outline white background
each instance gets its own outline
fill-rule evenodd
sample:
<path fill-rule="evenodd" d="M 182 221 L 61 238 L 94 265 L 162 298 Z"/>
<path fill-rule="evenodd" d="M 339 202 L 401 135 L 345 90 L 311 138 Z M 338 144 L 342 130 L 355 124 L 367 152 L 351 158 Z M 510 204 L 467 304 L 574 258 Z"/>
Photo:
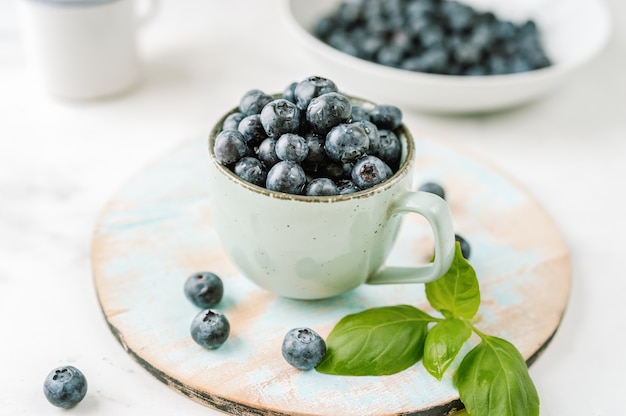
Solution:
<path fill-rule="evenodd" d="M 140 34 L 144 66 L 141 86 L 131 94 L 109 101 L 84 104 L 62 102 L 47 96 L 32 81 L 26 69 L 14 3 L 0 0 L 0 368 L 0 415 L 24 415 L 65 414 L 47 403 L 40 388 L 47 373 L 59 364 L 74 364 L 89 376 L 89 394 L 72 415 L 208 415 L 219 414 L 167 388 L 128 356 L 110 333 L 100 312 L 91 279 L 90 248 L 92 232 L 103 206 L 130 176 L 184 141 L 206 135 L 216 119 L 246 91 L 255 87 L 270 92 L 280 91 L 289 82 L 309 76 L 314 66 L 296 51 L 297 43 L 284 33 L 274 1 L 249 1 L 164 0 L 157 19 Z M 614 34 L 606 50 L 574 80 L 539 102 L 513 111 L 484 116 L 446 117 L 404 112 L 409 127 L 422 129 L 486 161 L 517 180 L 542 203 L 559 227 L 570 250 L 573 269 L 573 290 L 564 321 L 552 343 L 530 370 L 542 401 L 542 415 L 614 415 L 624 412 L 626 323 L 626 276 L 624 272 L 626 225 L 626 4 L 621 0 L 608 0 L 614 22 Z"/>

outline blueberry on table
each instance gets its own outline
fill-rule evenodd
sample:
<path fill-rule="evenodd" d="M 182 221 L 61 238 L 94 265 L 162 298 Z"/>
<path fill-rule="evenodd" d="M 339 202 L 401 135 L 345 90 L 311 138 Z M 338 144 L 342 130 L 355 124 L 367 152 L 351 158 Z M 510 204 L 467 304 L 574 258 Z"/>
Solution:
<path fill-rule="evenodd" d="M 239 111 L 246 115 L 259 114 L 266 104 L 270 102 L 275 98 L 257 89 L 254 89 L 247 92 L 241 97 L 239 105 Z"/>
<path fill-rule="evenodd" d="M 321 135 L 326 135 L 331 128 L 339 124 L 345 123 L 350 120 L 352 113 L 352 106 L 348 97 L 340 93 L 334 92 L 330 92 L 318 96 L 312 99 L 306 110 L 306 119 L 312 127 L 314 131 Z"/>
<path fill-rule="evenodd" d="M 418 191 L 427 192 L 434 194 L 442 198 L 443 199 L 445 199 L 445 191 L 443 187 L 439 184 L 435 182 L 426 182 L 421 185 L 418 189 Z"/>
<path fill-rule="evenodd" d="M 299 130 L 301 121 L 301 113 L 297 106 L 292 102 L 286 99 L 278 99 L 270 102 L 261 110 L 260 117 L 261 122 L 268 136 L 273 138 L 277 138 L 286 133 L 294 133 Z"/>
<path fill-rule="evenodd" d="M 455 234 L 455 240 L 459 243 L 463 257 L 466 259 L 469 259 L 471 252 L 471 247 L 470 245 L 465 238 L 458 234 Z"/>
<path fill-rule="evenodd" d="M 365 156 L 357 161 L 354 165 L 352 172 L 352 180 L 357 187 L 361 189 L 365 189 L 370 188 L 385 181 L 393 176 L 393 173 L 390 167 L 380 159 L 374 156 Z"/>
<path fill-rule="evenodd" d="M 214 145 L 214 152 L 218 161 L 225 165 L 228 165 L 234 163 L 247 154 L 249 150 L 247 146 L 243 135 L 238 130 L 225 130 L 217 134 Z"/>
<path fill-rule="evenodd" d="M 228 339 L 230 332 L 230 324 L 223 312 L 213 309 L 208 309 L 200 312 L 193 318 L 190 328 L 190 332 L 193 340 L 202 347 L 209 349 L 214 349 L 218 348 Z"/>
<path fill-rule="evenodd" d="M 307 328 L 296 328 L 288 331 L 283 340 L 282 347 L 282 354 L 287 363 L 301 370 L 311 370 L 321 363 L 325 356 L 326 352 L 326 346 L 325 342 L 321 336 L 311 329 Z"/>
<path fill-rule="evenodd" d="M 86 379 L 82 372 L 73 366 L 63 366 L 55 369 L 50 372 L 44 381 L 43 390 L 46 399 L 54 406 L 67 409 L 75 406 L 85 397 L 88 387 Z"/>
<path fill-rule="evenodd" d="M 291 161 L 281 161 L 273 166 L 268 173 L 266 183 L 266 188 L 270 190 L 292 194 L 301 194 L 306 183 L 306 175 L 303 169 L 298 163 Z"/>
<path fill-rule="evenodd" d="M 219 303 L 223 297 L 224 289 L 222 280 L 215 274 L 211 272 L 203 271 L 194 273 L 187 278 L 184 285 L 184 293 L 186 297 L 190 302 L 199 307 L 205 309 L 213 307 Z"/>
<path fill-rule="evenodd" d="M 293 133 L 288 133 L 281 135 L 276 142 L 275 151 L 277 156 L 280 160 L 297 162 L 300 163 L 307 157 L 309 150 L 307 143 L 304 137 Z"/>
<path fill-rule="evenodd" d="M 332 80 L 318 76 L 311 76 L 302 81 L 299 82 L 294 89 L 294 95 L 296 100 L 296 104 L 300 110 L 306 110 L 311 100 L 316 97 L 325 93 L 339 91 L 336 85 Z"/>
<path fill-rule="evenodd" d="M 332 160 L 338 162 L 352 162 L 364 155 L 369 150 L 369 137 L 363 128 L 356 124 L 341 124 L 332 128 L 326 137 L 325 148 L 326 155 Z"/>
<path fill-rule="evenodd" d="M 339 194 L 339 190 L 337 186 L 334 181 L 328 178 L 316 178 L 310 181 L 305 188 L 305 194 L 309 196 L 331 196 Z"/>

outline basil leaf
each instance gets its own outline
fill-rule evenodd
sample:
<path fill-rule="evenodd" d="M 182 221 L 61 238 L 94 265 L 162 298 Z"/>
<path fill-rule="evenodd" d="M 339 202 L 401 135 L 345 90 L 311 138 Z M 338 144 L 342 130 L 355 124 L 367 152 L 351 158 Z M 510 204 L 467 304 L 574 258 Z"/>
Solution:
<path fill-rule="evenodd" d="M 444 320 L 438 323 L 430 329 L 426 337 L 424 349 L 423 363 L 427 371 L 439 380 L 441 380 L 444 373 L 453 361 L 463 345 L 469 338 L 472 332 L 471 327 L 464 321 L 452 318 Z"/>
<path fill-rule="evenodd" d="M 470 319 L 474 317 L 480 305 L 480 295 L 478 282 L 475 271 L 463 256 L 461 251 L 460 244 L 457 242 L 453 261 L 450 268 L 446 274 L 437 280 L 426 284 L 425 286 L 427 298 L 432 307 L 439 311 L 447 318 L 465 318 Z"/>
<path fill-rule="evenodd" d="M 316 367 L 317 371 L 327 374 L 358 376 L 367 376 L 390 375 L 401 371 L 413 365 L 420 360 L 423 354 L 424 341 L 427 333 L 427 324 L 437 319 L 414 307 L 407 305 L 394 306 L 369 309 L 359 313 L 346 316 L 339 321 L 326 340 L 327 352 L 323 361 Z"/>
<path fill-rule="evenodd" d="M 523 358 L 514 345 L 503 339 L 491 336 L 482 335 L 482 342 L 473 349 L 464 357 L 454 378 L 454 382 L 459 392 L 461 400 L 464 404 L 469 414 L 484 416 L 539 416 L 539 398 L 533 382 L 529 375 L 527 366 Z"/>

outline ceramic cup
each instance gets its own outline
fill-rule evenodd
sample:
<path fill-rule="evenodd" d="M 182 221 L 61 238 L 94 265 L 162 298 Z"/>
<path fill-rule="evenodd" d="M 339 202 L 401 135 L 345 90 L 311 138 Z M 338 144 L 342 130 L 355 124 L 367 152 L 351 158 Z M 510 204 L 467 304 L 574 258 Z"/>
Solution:
<path fill-rule="evenodd" d="M 211 132 L 208 142 L 209 158 L 209 187 L 212 221 L 226 252 L 245 276 L 260 286 L 281 296 L 299 299 L 321 299 L 341 294 L 364 284 L 424 283 L 438 279 L 449 269 L 454 253 L 455 242 L 451 213 L 445 201 L 434 194 L 412 191 L 415 152 L 412 136 L 404 125 L 400 129 L 403 152 L 400 168 L 391 179 L 367 190 L 348 195 L 317 197 L 285 194 L 268 190 L 242 180 L 216 159 L 213 148 L 215 139 L 227 114 L 219 121 Z M 385 265 L 405 213 L 416 213 L 426 218 L 431 226 L 435 244 L 435 261 L 418 267 L 396 267 Z"/>
<path fill-rule="evenodd" d="M 134 85 L 138 77 L 138 61 L 136 39 L 137 28 L 153 16 L 156 6 L 156 0 L 144 0 L 141 14 L 135 0 L 18 0 L 17 2 L 25 47 L 30 66 L 38 80 L 43 84 L 44 88 L 54 95 L 71 99 L 97 99 L 122 93 Z"/>

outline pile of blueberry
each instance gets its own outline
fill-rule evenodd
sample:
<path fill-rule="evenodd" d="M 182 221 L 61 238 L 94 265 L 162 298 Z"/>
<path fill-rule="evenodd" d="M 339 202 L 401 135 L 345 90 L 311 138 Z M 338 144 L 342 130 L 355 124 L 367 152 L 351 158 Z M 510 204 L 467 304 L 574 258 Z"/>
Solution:
<path fill-rule="evenodd" d="M 371 108 L 353 104 L 349 97 L 340 92 L 332 80 L 318 76 L 311 76 L 299 82 L 293 82 L 287 86 L 280 97 L 276 98 L 256 89 L 248 91 L 241 98 L 238 109 L 224 120 L 221 132 L 215 137 L 214 150 L 216 158 L 244 180 L 273 191 L 314 196 L 327 196 L 347 194 L 372 187 L 390 178 L 399 167 L 402 147 L 397 133 L 402 123 L 402 113 L 399 108 L 389 105 L 378 105 Z"/>
<path fill-rule="evenodd" d="M 482 12 L 460 2 L 451 0 L 352 0 L 343 2 L 332 14 L 319 19 L 313 33 L 322 41 L 337 49 L 350 55 L 387 66 L 420 72 L 453 75 L 498 75 L 530 71 L 552 65 L 542 46 L 541 36 L 534 21 L 528 20 L 519 24 L 499 18 L 491 12 Z"/>

